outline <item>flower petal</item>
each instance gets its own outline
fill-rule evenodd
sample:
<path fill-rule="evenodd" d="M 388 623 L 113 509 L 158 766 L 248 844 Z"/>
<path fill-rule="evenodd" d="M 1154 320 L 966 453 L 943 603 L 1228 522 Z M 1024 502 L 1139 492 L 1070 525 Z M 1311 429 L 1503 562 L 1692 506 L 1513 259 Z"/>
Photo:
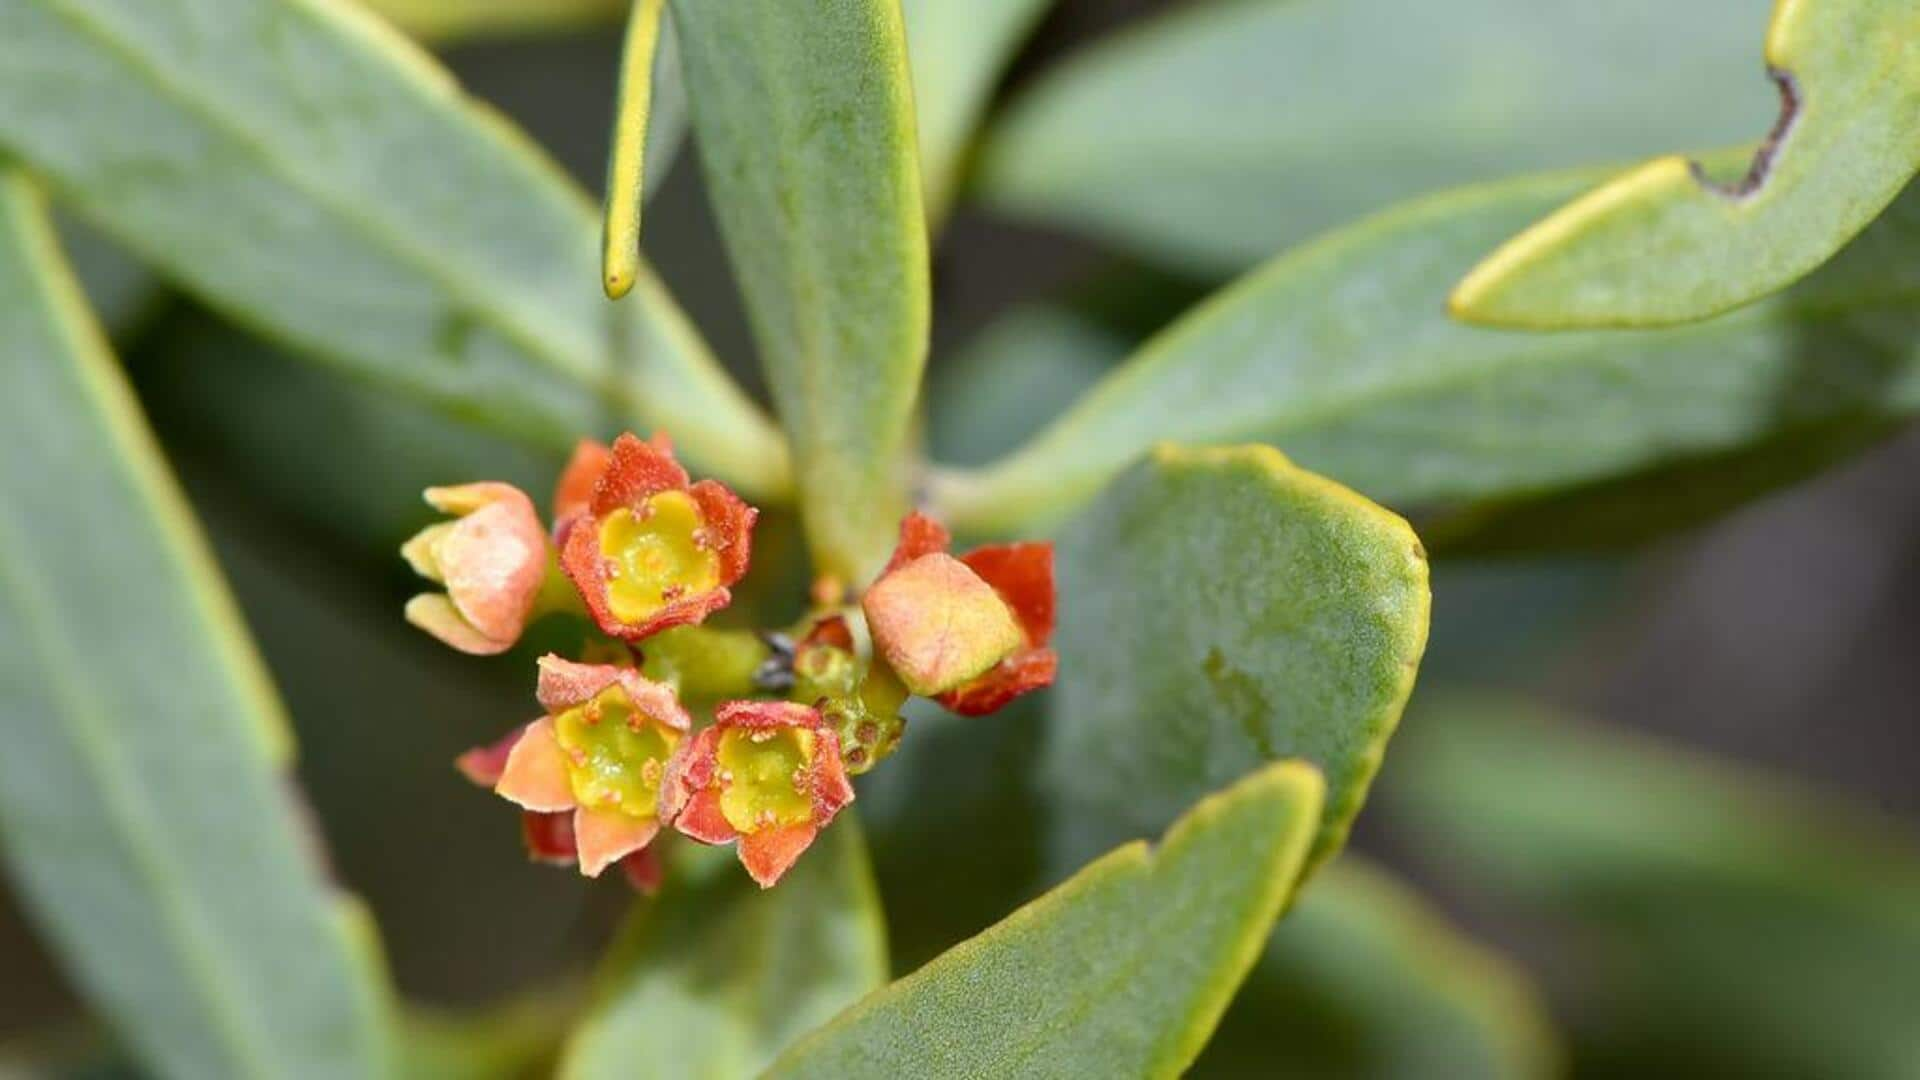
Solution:
<path fill-rule="evenodd" d="M 1051 685 L 1057 674 L 1058 656 L 1052 648 L 1023 650 L 1006 659 L 981 677 L 936 699 L 947 710 L 963 716 L 980 716 L 995 712 L 1021 695 Z"/>
<path fill-rule="evenodd" d="M 427 488 L 422 495 L 428 504 L 442 513 L 455 516 L 465 516 L 494 503 L 526 499 L 525 495 L 512 485 L 499 482 L 481 482 L 470 484 Z"/>
<path fill-rule="evenodd" d="M 552 507 L 553 517 L 557 528 L 559 522 L 589 508 L 596 487 L 612 458 L 609 446 L 594 440 L 580 439 L 556 486 Z"/>
<path fill-rule="evenodd" d="M 664 865 L 658 854 L 656 845 L 650 845 L 628 855 L 620 861 L 620 866 L 630 886 L 643 895 L 652 896 L 658 893 L 664 878 Z"/>
<path fill-rule="evenodd" d="M 590 508 L 596 517 L 607 515 L 618 509 L 638 506 L 649 496 L 668 490 L 686 490 L 689 485 L 689 476 L 674 458 L 670 443 L 662 439 L 647 443 L 629 432 L 619 436 L 613 443 L 607 466 L 595 487 Z"/>
<path fill-rule="evenodd" d="M 577 804 L 570 783 L 567 758 L 557 739 L 551 718 L 543 717 L 528 726 L 519 742 L 512 748 L 495 792 L 529 810 L 555 812 L 574 809 Z"/>
<path fill-rule="evenodd" d="M 547 654 L 538 660 L 539 672 L 536 697 L 551 716 L 583 704 L 615 684 L 620 685 L 637 710 L 656 721 L 683 733 L 691 728 L 691 719 L 671 687 L 646 678 L 633 668 L 615 665 L 578 663 L 553 654 Z"/>
<path fill-rule="evenodd" d="M 761 830 L 741 837 L 738 846 L 739 859 L 751 877 L 764 889 L 773 886 L 798 859 L 817 837 L 820 828 L 810 822 L 791 826 Z"/>
<path fill-rule="evenodd" d="M 522 835 L 529 857 L 532 861 L 553 865 L 566 865 L 574 863 L 578 857 L 575 839 L 574 814 L 569 812 L 549 813 L 522 811 Z"/>
<path fill-rule="evenodd" d="M 925 555 L 948 552 L 951 544 L 951 536 L 947 529 L 935 520 L 915 511 L 902 520 L 897 547 L 882 574 L 889 573 Z"/>
<path fill-rule="evenodd" d="M 855 793 L 846 772 L 841 748 L 837 734 L 823 724 L 812 770 L 814 813 L 814 824 L 820 828 L 829 824 L 841 809 L 855 799 Z"/>
<path fill-rule="evenodd" d="M 759 512 L 722 484 L 709 478 L 691 486 L 690 494 L 699 510 L 703 523 L 702 536 L 705 545 L 719 556 L 720 582 L 724 587 L 738 582 L 745 575 L 751 560 L 751 535 Z"/>
<path fill-rule="evenodd" d="M 1056 595 L 1053 545 L 1049 542 L 1020 542 L 1016 543 L 981 546 L 959 558 L 1000 594 L 1013 610 L 1032 646 L 1043 646 L 1050 640 L 1055 624 Z"/>
<path fill-rule="evenodd" d="M 969 567 L 947 554 L 928 554 L 882 576 L 861 600 L 875 647 L 909 690 L 928 698 L 951 690 L 982 674 L 1026 643 L 1026 637 L 1007 602 Z"/>
<path fill-rule="evenodd" d="M 684 802 L 673 823 L 679 832 L 695 840 L 712 845 L 724 844 L 737 838 L 740 834 L 726 819 L 721 811 L 720 792 L 714 787 L 705 787 L 693 792 Z"/>
<path fill-rule="evenodd" d="M 523 725 L 493 743 L 470 749 L 455 759 L 455 767 L 472 782 L 479 786 L 491 789 L 499 782 L 513 748 L 524 735 L 529 725 Z"/>
<path fill-rule="evenodd" d="M 491 640 L 515 642 L 525 626 L 541 588 L 547 564 L 548 539 L 530 500 L 516 489 L 505 488 L 512 493 L 459 519 L 436 545 L 437 564 L 453 604 L 470 624 Z"/>
<path fill-rule="evenodd" d="M 616 809 L 580 807 L 574 814 L 574 831 L 581 873 L 589 877 L 597 877 L 610 865 L 650 843 L 659 830 L 659 822 L 654 816 L 638 817 Z"/>
<path fill-rule="evenodd" d="M 716 766 L 719 731 L 716 726 L 709 726 L 684 742 L 668 760 L 660 789 L 658 816 L 663 822 L 671 822 L 680 816 L 694 794 L 710 786 Z"/>
<path fill-rule="evenodd" d="M 415 595 L 405 606 L 405 616 L 408 622 L 457 650 L 472 655 L 497 655 L 512 647 L 513 641 L 496 640 L 483 634 L 465 619 L 445 593 Z"/>

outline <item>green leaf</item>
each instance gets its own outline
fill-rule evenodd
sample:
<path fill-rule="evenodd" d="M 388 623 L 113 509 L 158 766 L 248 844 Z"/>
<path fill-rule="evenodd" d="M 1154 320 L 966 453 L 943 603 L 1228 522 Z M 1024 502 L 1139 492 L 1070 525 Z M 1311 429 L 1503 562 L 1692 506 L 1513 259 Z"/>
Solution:
<path fill-rule="evenodd" d="M 1920 194 L 1899 201 L 1840 258 L 1782 296 L 1706 323 L 1668 330 L 1545 334 L 1480 329 L 1452 322 L 1440 308 L 1444 292 L 1481 249 L 1586 184 L 1590 173 L 1518 179 L 1427 198 L 1332 235 L 1273 262 L 1224 291 L 1152 340 L 1021 451 L 982 472 L 944 475 L 934 491 L 940 508 L 958 528 L 1017 532 L 1059 517 L 1160 438 L 1207 444 L 1254 439 L 1274 443 L 1300 463 L 1387 503 L 1404 506 L 1517 500 L 1633 476 L 1711 488 L 1713 459 L 1745 469 L 1752 455 L 1807 440 L 1817 428 L 1871 429 L 1920 408 L 1920 258 Z M 1757 491 L 1769 478 L 1757 471 L 1719 474 Z M 1583 539 L 1568 526 L 1560 531 L 1563 544 Z"/>
<path fill-rule="evenodd" d="M 1067 408 L 1117 362 L 1129 355 L 1134 343 L 1123 334 L 1068 309 L 1044 302 L 1016 307 L 997 318 L 964 346 L 951 362 L 937 367 L 929 389 L 929 442 L 933 453 L 942 461 L 971 466 L 985 465 L 1016 449 Z"/>
<path fill-rule="evenodd" d="M 355 0 L 359 5 L 373 10 L 416 37 L 437 41 L 571 29 L 615 20 L 626 10 L 628 0 Z"/>
<path fill-rule="evenodd" d="M 327 885 L 286 777 L 292 742 L 281 709 L 201 537 L 60 255 L 38 199 L 16 175 L 0 179 L 0 334 L 10 349 L 0 377 L 0 635 L 8 745 L 0 758 L 0 836 L 14 881 L 76 982 L 154 1069 L 174 1076 L 370 1076 L 384 1071 L 389 1053 L 384 990 L 359 913 Z"/>
<path fill-rule="evenodd" d="M 1297 468 L 1266 446 L 1197 450 L 1162 446 L 1065 528 L 1056 549 L 1062 606 L 1057 644 L 1061 659 L 1046 747 L 1047 790 L 1121 834 L 1158 829 L 1194 798 L 1273 760 L 1297 757 L 1312 762 L 1326 777 L 1325 811 L 1308 869 L 1339 850 L 1411 691 L 1428 632 L 1429 600 L 1426 555 L 1406 522 L 1333 483 Z"/>
<path fill-rule="evenodd" d="M 305 530 L 387 563 L 400 542 L 439 516 L 420 499 L 424 487 L 486 479 L 512 483 L 529 493 L 543 509 L 564 464 L 563 454 L 526 449 L 455 422 L 416 403 L 301 363 L 200 313 L 187 310 L 162 319 L 127 360 L 129 371 L 157 430 L 168 445 L 215 463 L 225 478 L 242 483 L 249 503 L 284 514 Z"/>
<path fill-rule="evenodd" d="M 1300 762 L 1277 763 L 1202 801 L 1171 829 L 1157 853 L 1139 841 L 1107 854 L 1060 887 L 859 1004 L 788 1051 L 770 1070 L 769 1077 L 1174 1076 L 1193 1061 L 1251 965 L 1296 879 L 1319 817 L 1322 785 L 1316 772 Z"/>
<path fill-rule="evenodd" d="M 742 290 L 759 352 L 792 444 L 803 519 L 820 571 L 849 583 L 864 580 L 887 556 L 905 506 L 906 463 L 902 460 L 927 346 L 929 307 L 928 254 L 903 27 L 898 0 L 673 0 L 697 142 L 721 230 Z"/>
<path fill-rule="evenodd" d="M 950 209 L 966 154 L 987 101 L 1016 49 L 1050 6 L 1051 0 L 901 0 L 911 58 L 928 220 L 938 224 Z"/>
<path fill-rule="evenodd" d="M 1529 171 L 1631 160 L 1675 145 L 1727 145 L 1763 130 L 1769 114 L 1766 93 L 1753 78 L 1753 32 L 1772 0 L 1607 0 L 1451 0 L 1443 4 L 1396 0 L 1214 0 L 1187 4 L 1100 43 L 1053 69 L 1015 101 L 983 147 L 978 187 L 991 206 L 1020 216 L 1079 226 L 1173 265 L 1217 275 L 1234 273 L 1319 232 L 1422 192 Z M 1710 92 L 1747 85 L 1752 94 Z"/>
<path fill-rule="evenodd" d="M 607 962 L 599 1004 L 571 1038 L 559 1074 L 569 1080 L 697 1076 L 714 1080 L 757 1076 L 786 1045 L 887 981 L 885 930 L 866 850 L 856 819 L 843 815 L 775 888 L 761 891 L 743 874 L 730 851 L 686 850 L 670 871 L 666 890 L 656 903 L 643 906 Z"/>
<path fill-rule="evenodd" d="M 1470 1077 L 1486 1080 L 1528 1080 L 1559 1075 L 1560 1051 L 1542 1003 L 1523 975 L 1503 958 L 1465 936 L 1407 886 L 1379 868 L 1348 854 L 1325 869 L 1303 894 L 1268 943 L 1262 958 L 1189 1076 L 1204 1080 L 1238 1077 L 1306 1076 L 1391 1078 Z"/>
<path fill-rule="evenodd" d="M 535 446 L 565 449 L 579 436 L 631 424 L 668 427 L 691 459 L 759 497 L 779 492 L 786 480 L 780 437 L 716 365 L 684 315 L 650 275 L 621 306 L 599 298 L 595 216 L 583 197 L 519 135 L 466 99 L 432 61 L 374 17 L 333 0 L 0 0 L 0 145 L 51 179 L 56 196 L 222 313 L 311 357 Z"/>
<path fill-rule="evenodd" d="M 1920 168 L 1920 128 L 1911 119 L 1920 107 L 1920 13 L 1909 0 L 1781 0 L 1767 36 L 1766 61 L 1783 99 L 1779 120 L 1742 180 L 1722 184 L 1684 156 L 1662 157 L 1594 190 L 1509 241 L 1462 281 L 1449 302 L 1456 315 L 1481 324 L 1541 328 L 1668 325 L 1707 318 L 1784 289 L 1828 260 L 1890 204 Z"/>
<path fill-rule="evenodd" d="M 1909 1020 L 1920 989 L 1920 845 L 1885 821 L 1850 810 L 1839 800 L 1728 764 L 1694 757 L 1626 733 L 1587 727 L 1521 700 L 1455 695 L 1428 699 L 1398 749 L 1387 806 L 1447 871 L 1473 884 L 1475 896 L 1504 898 L 1490 922 L 1557 929 L 1534 935 L 1541 960 L 1563 974 L 1581 1060 L 1609 1063 L 1618 1075 L 1652 1075 L 1683 1049 L 1691 1075 L 1906 1077 L 1920 1056 L 1920 1031 Z"/>

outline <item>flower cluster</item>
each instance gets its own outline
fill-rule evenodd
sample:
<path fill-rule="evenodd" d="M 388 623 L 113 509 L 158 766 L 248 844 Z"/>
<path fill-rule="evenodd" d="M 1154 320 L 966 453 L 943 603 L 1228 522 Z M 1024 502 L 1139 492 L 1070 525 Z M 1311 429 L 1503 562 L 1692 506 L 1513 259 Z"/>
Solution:
<path fill-rule="evenodd" d="M 511 650 L 531 623 L 548 616 L 574 619 L 583 641 L 579 659 L 540 657 L 536 697 L 543 713 L 498 741 L 460 756 L 460 772 L 520 807 L 524 845 L 536 861 L 575 865 L 590 878 L 617 864 L 634 887 L 650 892 L 662 879 L 658 839 L 669 830 L 703 844 L 734 844 L 745 870 L 764 888 L 777 882 L 855 795 L 850 777 L 868 771 L 895 750 L 905 729 L 900 710 L 911 695 L 927 696 L 959 715 L 980 716 L 1052 681 L 1058 660 L 1049 646 L 1055 601 L 1050 544 L 991 545 L 955 558 L 947 531 L 917 512 L 902 522 L 899 548 L 856 605 L 837 607 L 836 590 L 817 589 L 819 607 L 794 627 L 752 630 L 707 627 L 749 569 L 757 511 L 716 480 L 691 481 L 663 435 L 648 441 L 627 433 L 608 445 L 583 440 L 557 483 L 550 531 L 525 493 L 500 482 L 428 489 L 427 502 L 453 519 L 424 528 L 401 549 L 412 568 L 446 590 L 417 596 L 405 608 L 409 621 L 460 651 L 486 656 Z"/>

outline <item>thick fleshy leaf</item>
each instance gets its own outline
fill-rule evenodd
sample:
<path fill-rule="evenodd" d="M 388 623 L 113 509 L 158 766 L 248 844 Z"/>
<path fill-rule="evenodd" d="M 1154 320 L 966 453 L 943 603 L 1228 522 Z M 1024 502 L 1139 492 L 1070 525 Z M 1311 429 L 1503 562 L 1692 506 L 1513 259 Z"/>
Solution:
<path fill-rule="evenodd" d="M 1545 334 L 1479 329 L 1450 321 L 1440 306 L 1446 291 L 1482 248 L 1585 185 L 1588 175 L 1557 175 L 1470 188 L 1410 204 L 1275 260 L 1159 334 L 1025 448 L 982 472 L 948 475 L 936 486 L 936 509 L 961 530 L 1024 532 L 1080 502 L 1157 440 L 1273 442 L 1300 463 L 1379 500 L 1402 506 L 1513 501 L 1638 476 L 1668 496 L 1629 523 L 1649 531 L 1692 505 L 1677 493 L 1749 494 L 1798 475 L 1776 459 L 1823 428 L 1865 432 L 1920 408 L 1920 306 L 1913 299 L 1920 272 L 1920 194 L 1902 198 L 1836 261 L 1782 296 L 1703 324 L 1670 330 Z M 1569 523 L 1552 538 L 1579 547 L 1584 535 Z M 1473 522 L 1455 522 L 1444 535 L 1453 541 Z"/>
<path fill-rule="evenodd" d="M 697 142 L 712 198 L 776 403 L 791 441 L 803 520 L 820 570 L 845 582 L 865 581 L 884 559 L 905 506 L 906 463 L 902 460 L 927 344 L 929 305 L 928 251 L 903 26 L 898 0 L 672 0 Z"/>
<path fill-rule="evenodd" d="M 1310 766 L 1288 762 L 1273 764 L 1201 802 L 1170 830 L 1157 852 L 1140 841 L 1112 851 L 1051 892 L 854 1007 L 786 1052 L 767 1074 L 771 1077 L 915 1076 L 928 1078 L 1030 1075 L 1175 1076 L 1196 1057 L 1260 950 L 1300 872 L 1319 819 L 1323 785 Z"/>
<path fill-rule="evenodd" d="M 786 1045 L 886 981 L 886 932 L 865 847 L 852 814 L 838 820 L 774 889 L 762 891 L 742 874 L 725 852 L 683 845 L 667 876 L 667 886 L 658 901 L 641 909 L 605 964 L 597 1003 L 569 1041 L 559 1074 L 569 1080 L 696 1076 L 720 1080 L 754 1077 Z"/>
<path fill-rule="evenodd" d="M 1342 487 L 1295 467 L 1266 446 L 1191 451 L 1168 445 L 1126 475 L 1064 531 L 1056 550 L 1063 602 L 1057 644 L 1061 659 L 1046 748 L 1046 790 L 1122 835 L 1160 828 L 1193 799 L 1270 761 L 1298 757 L 1314 763 L 1327 778 L 1325 809 L 1308 869 L 1330 857 L 1344 841 L 1410 693 L 1428 631 L 1429 599 L 1426 555 L 1406 522 Z"/>
<path fill-rule="evenodd" d="M 1920 128 L 1911 119 L 1920 108 L 1920 11 L 1908 0 L 1781 0 L 1766 38 L 1766 68 L 1780 88 L 1781 111 L 1773 132 L 1756 152 L 1745 176 L 1726 183 L 1711 178 L 1696 163 L 1675 155 L 1655 160 L 1583 196 L 1504 245 L 1461 282 L 1450 303 L 1457 316 L 1486 324 L 1542 328 L 1667 325 L 1707 318 L 1784 289 L 1832 257 L 1898 195 L 1920 168 Z M 1704 84 L 1675 92 L 1681 99 L 1710 93 Z"/>
<path fill-rule="evenodd" d="M 998 210 L 1085 227 L 1170 264 L 1212 274 L 1233 273 L 1328 228 L 1422 192 L 1532 170 L 1618 162 L 1681 146 L 1727 145 L 1765 131 L 1771 104 L 1754 62 L 1755 38 L 1772 0 L 1607 0 L 1456 0 L 1413 4 L 1400 0 L 1202 0 L 1122 32 L 1057 67 L 1020 98 L 991 133 L 982 154 L 980 193 Z"/>
<path fill-rule="evenodd" d="M 1653 1075 L 1683 1046 L 1695 1075 L 1904 1077 L 1920 1057 L 1920 1031 L 1909 1021 L 1920 994 L 1920 847 L 1911 836 L 1823 794 L 1619 732 L 1587 727 L 1527 702 L 1459 695 L 1433 699 L 1409 723 L 1385 806 L 1435 860 L 1489 906 L 1488 925 L 1533 925 L 1533 949 L 1553 972 L 1582 1059 L 1608 1062 L 1621 1075 Z"/>
<path fill-rule="evenodd" d="M 1499 955 L 1463 935 L 1414 892 L 1381 869 L 1349 855 L 1329 866 L 1307 889 L 1268 942 L 1264 954 L 1189 1076 L 1199 1080 L 1286 1075 L 1418 1080 L 1434 1077 L 1533 1080 L 1560 1075 L 1560 1053 L 1543 1004 L 1521 973 Z"/>
<path fill-rule="evenodd" d="M 1022 40 L 1048 8 L 1052 0 L 900 0 L 910 51 L 928 221 L 938 223 L 950 209 L 966 152 L 970 146 L 976 124 L 997 81 Z"/>
<path fill-rule="evenodd" d="M 609 428 L 608 413 L 671 429 L 688 455 L 759 495 L 786 483 L 781 438 L 717 366 L 682 312 L 649 275 L 622 305 L 609 306 L 597 293 L 596 217 L 580 193 L 516 134 L 463 97 L 431 59 L 377 19 L 346 4 L 242 0 L 155 0 L 6 0 L 0 11 L 0 145 L 51 179 L 55 196 L 211 306 L 303 354 L 528 443 L 564 452 L 580 434 Z"/>
<path fill-rule="evenodd" d="M 0 640 L 0 709 L 9 719 L 0 766 L 0 844 L 20 893 L 77 984 L 150 1066 L 167 1075 L 362 1077 L 383 1072 L 389 1051 L 385 988 L 372 967 L 367 926 L 326 881 L 314 854 L 315 838 L 287 786 L 291 741 L 279 704 L 209 553 L 59 253 L 38 199 L 15 174 L 0 180 L 0 330 L 9 358 L 0 368 Z"/>

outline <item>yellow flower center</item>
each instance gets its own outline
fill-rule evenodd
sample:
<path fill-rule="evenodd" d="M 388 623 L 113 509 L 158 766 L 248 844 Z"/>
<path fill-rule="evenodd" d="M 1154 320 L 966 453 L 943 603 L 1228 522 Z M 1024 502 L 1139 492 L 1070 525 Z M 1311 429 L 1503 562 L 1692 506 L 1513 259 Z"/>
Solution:
<path fill-rule="evenodd" d="M 664 491 L 648 498 L 637 513 L 624 508 L 613 513 L 601 524 L 600 551 L 606 562 L 608 605 L 614 616 L 627 623 L 642 622 L 676 600 L 718 588 L 721 565 L 718 553 L 702 542 L 703 520 L 696 504 L 685 491 Z"/>
<path fill-rule="evenodd" d="M 776 826 L 801 824 L 812 819 L 813 804 L 805 773 L 815 750 L 816 733 L 800 728 L 726 730 L 720 737 L 717 755 L 723 783 L 721 812 L 731 826 L 745 834 Z"/>
<path fill-rule="evenodd" d="M 657 801 L 666 762 L 681 739 L 680 733 L 635 708 L 624 688 L 614 684 L 583 705 L 562 712 L 555 720 L 556 736 L 568 759 L 569 780 L 575 797 L 582 806 L 623 811 L 635 817 L 648 818 L 657 814 Z"/>

